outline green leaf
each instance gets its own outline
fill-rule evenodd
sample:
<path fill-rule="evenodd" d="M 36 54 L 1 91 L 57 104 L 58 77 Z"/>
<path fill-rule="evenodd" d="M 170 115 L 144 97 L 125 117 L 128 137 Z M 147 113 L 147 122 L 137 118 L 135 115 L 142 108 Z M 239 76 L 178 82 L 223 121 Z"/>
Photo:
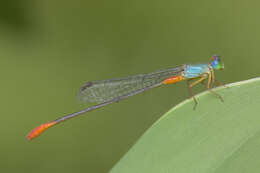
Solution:
<path fill-rule="evenodd" d="M 193 109 L 194 102 L 191 98 L 176 106 L 164 115 L 151 127 L 146 132 L 119 162 L 115 166 L 109 173 L 249 173 L 260 172 L 260 111 L 260 78 L 257 78 L 227 85 L 229 87 L 220 87 L 214 90 L 223 97 L 224 103 L 219 100 L 215 95 L 208 91 L 202 93 L 196 96 L 199 103 L 195 111 Z"/>

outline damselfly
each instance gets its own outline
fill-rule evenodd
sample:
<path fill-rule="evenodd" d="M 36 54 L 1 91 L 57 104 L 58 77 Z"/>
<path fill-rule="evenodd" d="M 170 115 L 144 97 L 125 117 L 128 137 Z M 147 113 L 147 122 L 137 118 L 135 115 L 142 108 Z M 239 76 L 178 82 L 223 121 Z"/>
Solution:
<path fill-rule="evenodd" d="M 192 87 L 200 83 L 204 83 L 206 87 L 222 101 L 223 101 L 221 96 L 211 89 L 211 84 L 216 83 L 214 72 L 214 70 L 220 70 L 224 68 L 224 64 L 220 61 L 220 56 L 214 55 L 211 59 L 210 63 L 200 64 L 186 64 L 178 67 L 157 71 L 152 73 L 135 75 L 123 78 L 117 78 L 113 79 L 103 80 L 88 82 L 80 88 L 79 96 L 82 101 L 87 102 L 94 102 L 98 103 L 98 104 L 75 113 L 70 114 L 62 117 L 50 122 L 45 123 L 39 126 L 34 129 L 27 135 L 27 139 L 30 140 L 40 135 L 44 131 L 49 128 L 55 125 L 64 121 L 82 114 L 102 107 L 109 104 L 125 99 L 129 97 L 145 91 L 149 89 L 163 85 L 169 84 L 173 84 L 185 80 L 187 80 L 189 91 L 191 96 L 195 101 L 194 110 L 198 102 L 197 101 L 192 91 Z"/>

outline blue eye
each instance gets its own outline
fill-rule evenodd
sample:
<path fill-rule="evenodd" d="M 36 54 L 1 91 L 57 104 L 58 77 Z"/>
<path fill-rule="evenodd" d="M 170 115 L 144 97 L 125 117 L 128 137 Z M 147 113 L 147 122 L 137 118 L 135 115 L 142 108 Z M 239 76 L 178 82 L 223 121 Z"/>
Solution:
<path fill-rule="evenodd" d="M 220 57 L 221 56 L 215 55 L 211 58 L 211 63 L 210 63 L 213 69 L 218 70 L 223 69 L 224 68 L 224 64 L 221 62 Z"/>
<path fill-rule="evenodd" d="M 219 63 L 218 60 L 219 59 L 215 59 L 213 62 L 214 65 L 217 65 Z"/>

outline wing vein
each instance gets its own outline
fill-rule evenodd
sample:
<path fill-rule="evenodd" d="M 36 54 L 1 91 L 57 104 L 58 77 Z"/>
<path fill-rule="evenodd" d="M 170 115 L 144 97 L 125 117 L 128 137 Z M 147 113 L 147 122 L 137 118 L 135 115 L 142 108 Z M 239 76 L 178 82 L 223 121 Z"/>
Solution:
<path fill-rule="evenodd" d="M 117 78 L 105 80 L 94 81 L 88 82 L 80 88 L 79 97 L 80 100 L 84 102 L 91 102 L 102 103 L 111 100 L 127 96 L 131 96 L 144 91 L 150 88 L 152 88 L 160 85 L 162 81 L 163 81 L 168 78 L 173 76 L 180 75 L 184 69 L 184 65 L 179 67 L 166 69 L 167 70 L 162 70 L 151 73 L 145 74 L 141 74 L 133 76 L 131 76 L 123 78 Z"/>

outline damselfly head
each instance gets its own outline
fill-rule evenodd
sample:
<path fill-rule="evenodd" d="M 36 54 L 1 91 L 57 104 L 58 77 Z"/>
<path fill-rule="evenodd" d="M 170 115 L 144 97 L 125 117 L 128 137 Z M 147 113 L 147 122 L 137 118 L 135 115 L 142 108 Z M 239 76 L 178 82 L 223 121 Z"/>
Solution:
<path fill-rule="evenodd" d="M 213 55 L 211 58 L 211 63 L 210 63 L 213 69 L 218 70 L 223 70 L 224 68 L 224 64 L 221 60 L 219 55 Z"/>

